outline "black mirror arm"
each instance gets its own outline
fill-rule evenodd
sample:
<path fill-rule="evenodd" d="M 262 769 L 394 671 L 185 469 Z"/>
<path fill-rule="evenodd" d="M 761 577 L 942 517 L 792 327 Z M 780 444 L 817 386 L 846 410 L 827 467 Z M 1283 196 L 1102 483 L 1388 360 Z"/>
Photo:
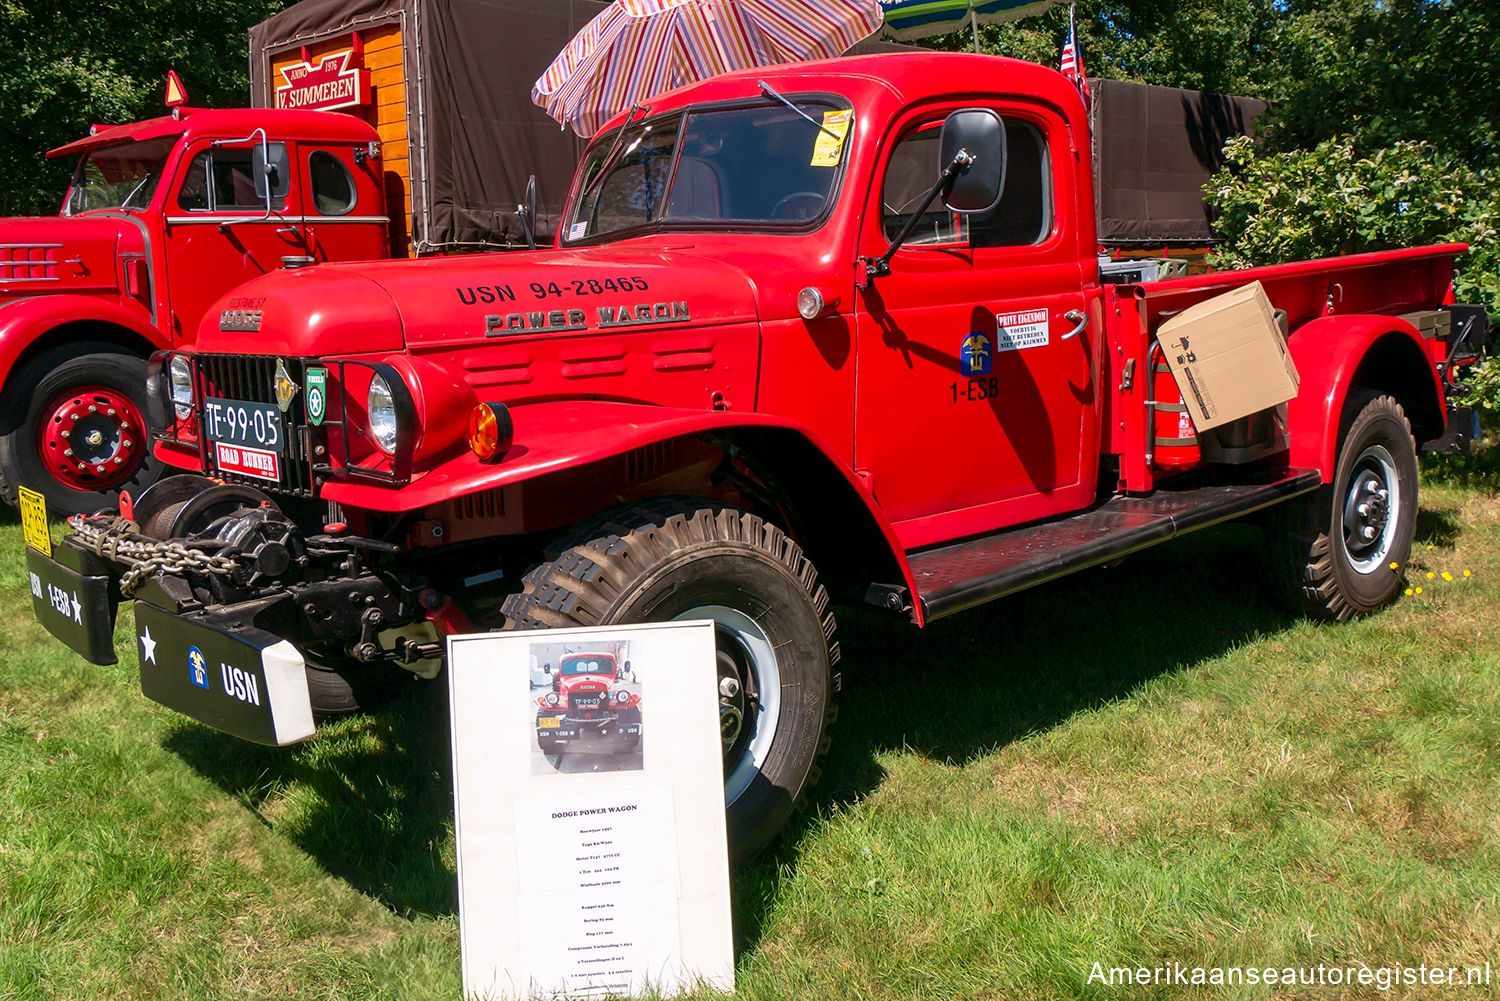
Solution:
<path fill-rule="evenodd" d="M 973 164 L 976 158 L 965 149 L 961 148 L 942 172 L 920 205 L 910 216 L 903 227 L 883 254 L 879 258 L 860 257 L 861 273 L 858 287 L 867 287 L 874 278 L 890 274 L 890 260 L 908 238 L 941 190 L 947 186 L 964 170 Z"/>

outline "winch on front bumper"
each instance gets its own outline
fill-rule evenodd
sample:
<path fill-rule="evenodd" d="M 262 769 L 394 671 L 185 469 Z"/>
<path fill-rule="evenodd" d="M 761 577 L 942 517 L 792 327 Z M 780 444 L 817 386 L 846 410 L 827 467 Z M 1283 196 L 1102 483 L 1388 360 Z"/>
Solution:
<path fill-rule="evenodd" d="M 49 552 L 29 545 L 27 559 L 34 613 L 52 634 L 95 664 L 115 664 L 113 636 L 119 602 L 134 599 L 136 646 L 145 696 L 230 734 L 259 743 L 281 745 L 304 739 L 314 732 L 314 707 L 306 670 L 393 663 L 429 677 L 438 671 L 443 647 L 428 623 L 447 602 L 422 580 L 390 568 L 396 546 L 331 530 L 307 535 L 259 490 L 188 476 L 163 480 L 135 502 L 134 521 L 113 515 L 71 518 L 72 531 Z"/>

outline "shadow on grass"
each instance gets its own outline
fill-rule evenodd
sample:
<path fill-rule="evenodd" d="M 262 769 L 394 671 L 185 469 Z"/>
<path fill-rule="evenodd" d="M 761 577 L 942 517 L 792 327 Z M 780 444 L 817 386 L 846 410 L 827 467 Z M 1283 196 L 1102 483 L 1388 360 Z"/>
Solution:
<path fill-rule="evenodd" d="M 811 816 L 856 803 L 882 781 L 878 754 L 902 748 L 957 767 L 1011 742 L 1058 725 L 1076 713 L 1126 697 L 1144 681 L 1202 661 L 1290 623 L 1293 616 L 1271 598 L 1255 529 L 1230 527 L 1205 532 L 1133 558 L 1120 566 L 1076 575 L 919 630 L 887 614 L 864 608 L 839 608 L 844 693 L 821 783 L 812 791 Z M 379 714 L 338 724 L 310 744 L 290 749 L 258 748 L 194 725 L 175 734 L 167 744 L 204 775 L 265 817 L 333 874 L 400 913 L 442 916 L 456 912 L 456 875 L 451 864 L 452 800 L 447 706 L 441 685 L 414 685 L 418 689 Z M 734 874 L 736 947 L 754 948 L 782 880 L 796 865 L 806 817 L 778 847 Z"/>
<path fill-rule="evenodd" d="M 1295 621 L 1289 589 L 1277 598 L 1274 569 L 1258 555 L 1267 548 L 1258 529 L 1226 525 L 1138 555 L 1113 568 L 1100 568 L 1047 584 L 919 630 L 871 608 L 838 608 L 844 690 L 831 748 L 809 802 L 812 817 L 851 805 L 876 788 L 884 777 L 877 754 L 902 750 L 959 767 L 1014 741 L 1053 728 L 1078 713 L 1125 698 L 1146 681 L 1206 661 L 1259 636 L 1281 631 Z M 812 821 L 808 816 L 773 853 L 735 874 L 737 949 L 754 948 L 779 884 L 796 865 L 799 836 Z"/>
<path fill-rule="evenodd" d="M 1460 523 L 1456 517 L 1448 512 L 1418 509 L 1414 533 L 1414 549 L 1427 545 L 1450 547 L 1455 544 L 1461 532 Z"/>
<path fill-rule="evenodd" d="M 413 680 L 412 686 L 376 714 L 334 722 L 309 744 L 286 748 L 260 747 L 192 723 L 170 736 L 165 745 L 313 857 L 326 871 L 403 915 L 440 916 L 456 913 L 456 872 L 451 861 L 453 802 L 448 708 L 445 688 Z"/>
<path fill-rule="evenodd" d="M 1494 440 L 1495 432 L 1489 431 L 1490 439 L 1473 446 L 1469 452 L 1457 454 L 1433 453 L 1423 455 L 1421 465 L 1423 477 L 1431 483 L 1457 487 L 1476 488 L 1492 491 L 1500 490 L 1500 444 Z"/>

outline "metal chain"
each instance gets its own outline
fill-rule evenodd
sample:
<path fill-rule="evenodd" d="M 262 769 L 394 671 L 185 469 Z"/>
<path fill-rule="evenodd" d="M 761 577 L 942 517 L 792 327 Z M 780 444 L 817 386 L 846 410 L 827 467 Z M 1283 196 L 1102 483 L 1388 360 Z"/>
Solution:
<path fill-rule="evenodd" d="M 68 522 L 81 541 L 101 557 L 132 565 L 120 578 L 121 595 L 129 598 L 153 573 L 164 572 L 178 576 L 194 571 L 205 574 L 231 575 L 240 567 L 232 557 L 207 554 L 172 541 L 152 539 L 141 534 L 137 523 L 121 517 L 110 518 L 102 528 L 99 522 L 104 519 L 75 515 Z"/>

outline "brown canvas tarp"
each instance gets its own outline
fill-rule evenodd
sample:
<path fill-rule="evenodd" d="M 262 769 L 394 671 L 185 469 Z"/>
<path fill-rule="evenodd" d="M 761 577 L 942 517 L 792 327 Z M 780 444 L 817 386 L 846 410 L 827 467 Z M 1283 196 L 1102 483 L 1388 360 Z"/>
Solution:
<path fill-rule="evenodd" d="M 538 179 L 539 239 L 550 242 L 582 143 L 530 102 L 530 89 L 554 56 L 606 4 L 593 0 L 304 0 L 250 29 L 252 101 L 261 107 L 270 104 L 274 81 L 267 79 L 272 56 L 369 26 L 399 22 L 403 36 L 410 150 L 411 237 L 418 252 L 522 243 L 523 237 L 514 209 L 532 172 Z M 1091 82 L 1098 239 L 1108 245 L 1206 244 L 1211 234 L 1200 188 L 1219 165 L 1223 142 L 1235 134 L 1253 134 L 1255 118 L 1268 107 L 1265 101 L 1110 80 Z M 898 50 L 910 47 L 869 40 L 855 47 L 855 52 Z"/>
<path fill-rule="evenodd" d="M 550 241 L 583 143 L 532 104 L 529 90 L 556 54 L 605 5 L 595 0 L 304 0 L 250 29 L 251 100 L 258 106 L 270 105 L 274 81 L 267 79 L 272 56 L 361 28 L 395 22 L 402 26 L 411 177 L 410 234 L 418 252 L 522 243 L 524 237 L 514 210 L 532 173 L 538 178 L 538 240 Z"/>
<path fill-rule="evenodd" d="M 1221 165 L 1223 144 L 1232 136 L 1254 133 L 1254 121 L 1269 105 L 1256 99 L 1110 80 L 1091 81 L 1098 238 L 1104 244 L 1208 244 L 1211 235 L 1201 188 Z"/>

